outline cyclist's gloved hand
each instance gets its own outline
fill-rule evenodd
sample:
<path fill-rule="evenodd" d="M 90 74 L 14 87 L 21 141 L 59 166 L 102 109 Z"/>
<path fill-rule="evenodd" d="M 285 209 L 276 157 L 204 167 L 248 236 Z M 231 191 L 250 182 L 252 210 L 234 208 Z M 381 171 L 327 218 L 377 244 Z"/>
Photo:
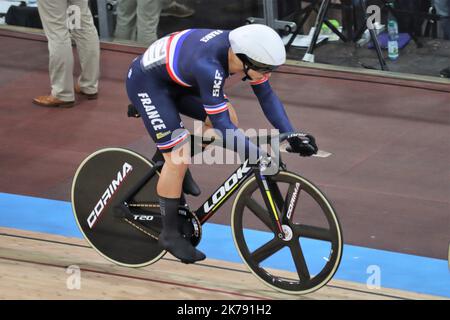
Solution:
<path fill-rule="evenodd" d="M 286 150 L 287 152 L 296 153 L 301 154 L 299 155 L 304 157 L 311 156 L 318 152 L 318 148 L 316 144 L 315 139 L 312 135 L 303 133 L 294 133 L 287 138 L 289 145 Z"/>

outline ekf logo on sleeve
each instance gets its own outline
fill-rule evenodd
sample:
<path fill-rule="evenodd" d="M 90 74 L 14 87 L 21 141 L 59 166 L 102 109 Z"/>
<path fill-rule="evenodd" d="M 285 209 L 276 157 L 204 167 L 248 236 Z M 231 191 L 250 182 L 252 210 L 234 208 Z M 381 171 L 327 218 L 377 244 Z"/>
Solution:
<path fill-rule="evenodd" d="M 216 69 L 215 74 L 214 82 L 213 86 L 212 95 L 214 97 L 219 97 L 220 93 L 221 85 L 222 85 L 223 77 L 220 71 Z"/>

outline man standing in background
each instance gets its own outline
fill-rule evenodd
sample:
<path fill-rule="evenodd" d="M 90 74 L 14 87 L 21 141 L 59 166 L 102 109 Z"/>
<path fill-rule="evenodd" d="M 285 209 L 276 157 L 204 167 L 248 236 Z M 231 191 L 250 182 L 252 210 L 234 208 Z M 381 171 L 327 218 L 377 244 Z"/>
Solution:
<path fill-rule="evenodd" d="M 173 0 L 119 0 L 117 7 L 117 19 L 114 37 L 119 40 L 126 40 L 135 41 L 141 45 L 148 46 L 158 39 L 157 32 L 160 16 L 173 16 L 181 18 L 185 18 L 194 14 L 194 10 Z"/>
<path fill-rule="evenodd" d="M 75 92 L 85 96 L 89 99 L 96 99 L 98 90 L 100 48 L 98 36 L 88 4 L 88 0 L 38 0 L 38 10 L 48 42 L 49 56 L 49 72 L 51 84 L 51 94 L 35 98 L 33 102 L 39 105 L 53 107 L 70 107 L 74 105 L 75 99 Z M 73 71 L 74 60 L 72 48 L 71 35 L 75 42 L 81 65 L 81 74 L 74 86 Z M 74 14 L 69 17 L 69 13 Z"/>
<path fill-rule="evenodd" d="M 433 0 L 433 4 L 436 10 L 436 13 L 442 17 L 440 21 L 440 24 L 443 35 L 444 40 L 450 40 L 450 0 Z M 448 67 L 440 71 L 440 73 L 441 77 L 446 78 L 450 78 L 450 67 Z"/>
<path fill-rule="evenodd" d="M 450 40 L 450 0 L 434 0 L 433 3 L 436 10 L 436 14 L 440 15 L 441 16 L 440 23 L 443 34 L 444 39 L 446 40 Z"/>

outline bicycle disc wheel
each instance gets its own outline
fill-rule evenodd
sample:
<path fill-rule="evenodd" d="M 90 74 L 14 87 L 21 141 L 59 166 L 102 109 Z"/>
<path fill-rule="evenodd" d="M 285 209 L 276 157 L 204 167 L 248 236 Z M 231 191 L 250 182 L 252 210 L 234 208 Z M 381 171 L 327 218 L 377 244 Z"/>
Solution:
<path fill-rule="evenodd" d="M 290 294 L 305 294 L 317 290 L 326 284 L 333 276 L 337 270 L 342 256 L 343 244 L 342 232 L 338 218 L 332 206 L 320 190 L 305 178 L 289 172 L 281 171 L 278 175 L 270 177 L 272 193 L 280 218 L 285 237 L 281 240 L 277 235 L 277 228 L 271 220 L 270 212 L 265 205 L 255 177 L 246 182 L 240 190 L 234 202 L 231 217 L 232 231 L 236 247 L 242 259 L 256 277 L 275 290 Z"/>
<path fill-rule="evenodd" d="M 119 200 L 153 168 L 153 164 L 141 155 L 125 149 L 117 148 L 106 148 L 98 151 L 88 156 L 81 164 L 77 170 L 72 183 L 72 208 L 78 225 L 85 238 L 97 252 L 109 260 L 120 265 L 130 267 L 141 267 L 156 262 L 166 253 L 150 235 L 141 227 L 137 223 L 133 224 L 115 211 L 115 207 L 119 204 Z M 152 203 L 158 203 L 156 191 L 156 184 L 159 176 L 156 172 L 134 197 L 135 201 L 144 201 Z M 148 211 L 152 215 L 160 215 L 158 207 L 154 212 Z M 162 219 L 153 219 L 159 221 Z"/>

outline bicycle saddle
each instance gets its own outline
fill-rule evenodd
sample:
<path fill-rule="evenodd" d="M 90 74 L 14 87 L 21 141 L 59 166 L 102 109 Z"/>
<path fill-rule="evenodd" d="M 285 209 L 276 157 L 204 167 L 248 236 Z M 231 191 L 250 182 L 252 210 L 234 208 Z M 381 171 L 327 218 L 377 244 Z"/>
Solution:
<path fill-rule="evenodd" d="M 139 118 L 140 116 L 137 110 L 134 106 L 135 105 L 129 104 L 128 107 L 127 115 L 128 117 L 132 117 Z"/>

